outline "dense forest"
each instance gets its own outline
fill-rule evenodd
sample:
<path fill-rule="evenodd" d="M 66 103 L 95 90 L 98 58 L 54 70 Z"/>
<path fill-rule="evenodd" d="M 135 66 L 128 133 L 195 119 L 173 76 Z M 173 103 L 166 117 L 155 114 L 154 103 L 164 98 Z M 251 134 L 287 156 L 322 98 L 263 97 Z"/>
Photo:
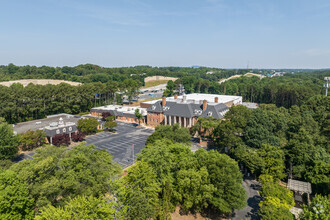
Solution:
<path fill-rule="evenodd" d="M 279 181 L 287 182 L 289 178 L 312 183 L 312 192 L 324 207 L 328 207 L 329 202 L 330 176 L 330 153 L 329 149 L 330 143 L 330 98 L 323 95 L 317 95 L 310 98 L 299 106 L 293 105 L 289 109 L 271 104 L 261 104 L 257 110 L 251 110 L 243 106 L 232 106 L 225 116 L 225 120 L 216 120 L 211 117 L 207 118 L 200 118 L 194 127 L 193 133 L 198 132 L 201 137 L 208 140 L 210 146 L 228 155 L 239 163 L 243 172 L 251 174 L 262 183 L 261 195 L 263 199 L 260 203 L 259 215 L 264 219 L 293 219 L 292 215 L 289 210 L 294 206 L 293 194 L 287 189 L 279 185 Z M 326 208 L 317 215 L 311 207 L 306 206 L 304 210 L 307 214 L 301 219 L 326 219 L 330 208 Z M 149 137 L 153 139 L 159 135 L 157 131 Z M 313 209 L 317 209 L 317 204 Z"/>
<path fill-rule="evenodd" d="M 272 78 L 242 77 L 219 84 L 216 80 L 238 73 L 234 70 L 226 70 L 202 68 L 160 68 L 142 67 L 120 68 L 103 68 L 92 65 L 64 68 L 40 67 L 20 67 L 10 65 L 0 67 L 0 75 L 2 80 L 45 77 L 85 82 L 80 86 L 72 86 L 65 84 L 40 86 L 31 84 L 25 87 L 19 84 L 14 84 L 10 87 L 0 86 L 0 219 L 170 219 L 170 214 L 179 208 L 181 213 L 200 213 L 211 218 L 215 214 L 219 217 L 228 218 L 233 210 L 242 209 L 246 204 L 246 195 L 242 185 L 243 173 L 250 173 L 262 183 L 260 194 L 263 198 L 260 204 L 259 216 L 265 219 L 294 219 L 289 210 L 294 204 L 293 193 L 279 184 L 280 180 L 286 182 L 288 178 L 310 182 L 313 188 L 312 206 L 303 206 L 304 212 L 300 219 L 327 219 L 329 215 L 330 158 L 329 154 L 330 120 L 330 108 L 329 97 L 324 97 L 323 78 L 329 75 L 330 71 L 322 71 L 288 74 L 281 77 Z M 50 114 L 65 112 L 75 114 L 90 110 L 91 107 L 121 101 L 121 93 L 129 97 L 136 96 L 146 74 L 154 74 L 180 77 L 177 81 L 168 83 L 169 94 L 175 90 L 176 85 L 183 84 L 187 93 L 196 92 L 237 95 L 242 95 L 244 100 L 261 103 L 257 110 L 251 110 L 243 106 L 232 106 L 225 116 L 225 120 L 216 120 L 212 118 L 200 118 L 192 130 L 177 126 L 158 126 L 147 141 L 146 146 L 139 155 L 136 163 L 124 173 L 119 166 L 106 151 L 95 150 L 95 146 L 82 144 L 70 149 L 63 147 L 44 145 L 42 132 L 31 132 L 21 135 L 14 135 L 12 126 L 8 124 L 44 117 Z M 203 149 L 193 152 L 189 148 L 191 136 L 196 133 L 209 142 L 213 150 L 207 151 Z M 16 156 L 19 146 L 25 149 L 36 149 L 33 159 L 15 163 L 9 160 Z M 79 68 L 85 69 L 84 75 L 77 75 Z M 214 74 L 206 74 L 206 71 L 218 71 Z M 101 77 L 94 81 L 93 76 Z M 31 72 L 23 74 L 30 68 Z M 81 123 L 78 128 L 83 131 Z M 96 131 L 95 124 L 91 130 Z"/>
<path fill-rule="evenodd" d="M 270 78 L 266 77 L 262 79 L 258 77 L 241 77 L 234 79 L 232 79 L 220 84 L 216 81 L 211 81 L 206 79 L 190 76 L 183 77 L 177 80 L 176 83 L 182 83 L 184 86 L 187 93 L 199 92 L 215 94 L 236 95 L 240 95 L 243 97 L 243 101 L 260 103 L 275 104 L 279 107 L 283 106 L 287 108 L 291 107 L 293 105 L 300 105 L 310 97 L 319 94 L 325 94 L 325 90 L 323 87 L 324 77 L 330 75 L 330 71 L 318 71 L 314 72 L 299 73 L 293 74 L 289 73 L 282 77 L 276 77 Z"/>
<path fill-rule="evenodd" d="M 176 77 L 190 76 L 194 76 L 198 78 L 202 78 L 216 81 L 222 78 L 226 78 L 232 75 L 245 73 L 249 70 L 227 70 L 215 68 L 199 67 L 200 68 L 186 67 L 161 67 L 139 66 L 131 67 L 111 68 L 101 67 L 96 65 L 90 64 L 79 65 L 74 67 L 70 67 L 66 66 L 62 67 L 54 67 L 44 66 L 40 67 L 32 66 L 15 66 L 13 63 L 6 66 L 0 66 L 0 81 L 6 81 L 24 79 L 56 79 L 67 80 L 85 83 L 98 82 L 105 83 L 109 81 L 114 81 L 121 82 L 129 78 L 140 81 L 142 84 L 144 78 L 148 76 L 152 76 L 156 75 Z M 214 74 L 205 74 L 210 71 Z"/>
<path fill-rule="evenodd" d="M 16 123 L 29 120 L 42 118 L 52 114 L 62 113 L 77 114 L 83 112 L 89 112 L 92 107 L 116 102 L 117 103 L 122 103 L 121 94 L 127 95 L 130 99 L 137 94 L 138 91 L 141 84 L 138 81 L 130 79 L 126 79 L 122 82 L 109 81 L 106 83 L 89 83 L 78 86 L 74 86 L 64 83 L 57 85 L 38 85 L 30 84 L 24 88 L 21 84 L 14 84 L 9 87 L 3 86 L 0 85 L 0 117 L 4 117 L 8 123 Z M 115 93 L 121 91 L 122 93 L 115 95 Z"/>
<path fill-rule="evenodd" d="M 245 73 L 249 70 L 227 70 L 202 67 L 196 68 L 164 67 L 153 67 L 145 66 L 118 68 L 105 68 L 89 64 L 81 65 L 74 67 L 53 67 L 17 66 L 10 64 L 6 66 L 0 66 L 0 81 L 20 79 L 41 78 L 70 80 L 83 82 L 83 85 L 76 87 L 65 84 L 57 85 L 30 85 L 26 87 L 16 84 L 9 87 L 0 86 L 0 117 L 4 117 L 8 123 L 16 123 L 29 120 L 42 118 L 47 115 L 59 113 L 70 113 L 74 114 L 89 111 L 91 107 L 112 103 L 121 103 L 121 95 L 114 96 L 116 93 L 127 95 L 130 100 L 138 94 L 139 87 L 143 85 L 145 76 L 158 75 L 179 77 L 175 84 L 183 84 L 187 93 L 199 92 L 204 93 L 235 95 L 243 95 L 243 100 L 252 102 L 274 104 L 288 108 L 294 105 L 300 105 L 311 96 L 324 93 L 323 78 L 329 75 L 330 71 L 319 71 L 299 73 L 289 73 L 282 77 L 266 78 L 260 79 L 256 77 L 242 77 L 230 80 L 219 85 L 218 79 L 226 78 L 233 75 Z M 214 74 L 205 74 L 210 70 Z M 174 93 L 169 91 L 168 95 Z"/>

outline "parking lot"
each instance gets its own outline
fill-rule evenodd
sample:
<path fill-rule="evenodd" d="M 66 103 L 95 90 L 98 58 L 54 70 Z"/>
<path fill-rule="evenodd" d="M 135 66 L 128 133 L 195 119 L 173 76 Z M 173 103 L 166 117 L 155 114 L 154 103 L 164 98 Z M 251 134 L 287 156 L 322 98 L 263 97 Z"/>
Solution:
<path fill-rule="evenodd" d="M 133 143 L 134 145 L 134 158 L 136 159 L 138 153 L 145 147 L 145 143 L 147 139 L 154 131 L 149 129 L 141 128 L 137 128 L 132 124 L 118 122 L 118 126 L 115 128 L 117 132 L 115 133 L 106 132 L 102 132 L 92 136 L 87 137 L 85 141 L 89 144 L 97 145 L 97 149 L 104 149 L 109 152 L 113 156 L 113 160 L 121 164 L 123 168 L 130 166 L 133 162 Z"/>

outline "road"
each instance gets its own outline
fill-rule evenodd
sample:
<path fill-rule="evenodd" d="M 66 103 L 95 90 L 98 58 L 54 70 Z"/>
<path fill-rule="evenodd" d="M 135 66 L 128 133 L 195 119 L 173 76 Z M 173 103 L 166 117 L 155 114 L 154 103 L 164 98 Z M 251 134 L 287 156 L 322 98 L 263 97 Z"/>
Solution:
<path fill-rule="evenodd" d="M 163 94 L 164 93 L 147 93 L 145 94 L 140 94 L 139 96 L 139 100 L 141 100 L 153 98 L 161 98 Z"/>
<path fill-rule="evenodd" d="M 244 179 L 243 184 L 243 186 L 246 191 L 248 196 L 247 205 L 244 210 L 235 210 L 234 214 L 232 219 L 236 220 L 247 219 L 255 220 L 259 220 L 258 214 L 257 214 L 259 207 L 259 203 L 261 199 L 261 197 L 258 192 L 259 191 L 261 186 L 260 183 L 255 180 L 249 179 Z"/>

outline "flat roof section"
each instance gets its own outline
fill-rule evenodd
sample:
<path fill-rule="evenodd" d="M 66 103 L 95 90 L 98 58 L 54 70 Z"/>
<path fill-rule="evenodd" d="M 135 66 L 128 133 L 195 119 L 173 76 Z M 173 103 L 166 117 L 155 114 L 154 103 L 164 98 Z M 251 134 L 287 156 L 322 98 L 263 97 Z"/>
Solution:
<path fill-rule="evenodd" d="M 250 109 L 257 109 L 259 105 L 256 103 L 247 102 L 243 102 L 242 105 L 245 106 Z"/>
<path fill-rule="evenodd" d="M 199 101 L 207 100 L 208 103 L 213 103 L 215 102 L 215 98 L 218 98 L 218 103 L 226 103 L 231 101 L 237 102 L 242 102 L 242 96 L 221 95 L 213 94 L 195 93 L 191 93 L 193 94 L 186 94 L 186 99 L 187 101 L 192 100 L 200 102 Z M 168 96 L 167 101 L 181 100 L 183 99 L 183 95 L 181 95 L 176 98 L 178 99 L 174 99 L 174 97 L 169 97 Z"/>
<path fill-rule="evenodd" d="M 63 114 L 59 114 L 55 116 L 51 116 L 44 119 L 35 120 L 26 122 L 19 123 L 15 125 L 13 125 L 13 130 L 18 134 L 24 133 L 30 130 L 34 131 L 45 128 L 45 127 L 50 126 L 50 123 L 55 122 L 59 122 L 59 119 L 62 118 L 64 123 L 70 123 L 68 122 L 75 123 L 75 125 L 80 118 L 81 117 L 74 117 L 73 115 Z"/>
<path fill-rule="evenodd" d="M 116 111 L 120 113 L 126 114 L 130 114 L 135 115 L 135 110 L 138 109 L 139 109 L 141 114 L 144 116 L 148 115 L 147 114 L 147 109 L 145 108 L 138 107 L 132 106 L 134 107 L 130 106 L 112 105 L 105 105 L 107 106 L 103 106 L 92 108 L 91 111 L 96 110 L 112 111 Z"/>
<path fill-rule="evenodd" d="M 186 94 L 186 101 L 189 103 L 202 104 L 203 99 L 204 100 L 207 100 L 208 104 L 215 103 L 215 99 L 217 96 L 218 100 L 218 103 L 226 103 L 232 101 L 235 103 L 233 104 L 241 104 L 242 102 L 242 96 L 221 95 L 213 94 L 194 93 L 190 94 Z M 166 101 L 169 101 L 182 102 L 183 98 L 183 95 L 181 95 L 176 98 L 178 99 L 174 99 L 174 97 L 168 97 L 167 96 Z M 154 100 L 150 101 L 143 102 L 141 103 L 150 104 L 154 104 L 161 100 Z"/>

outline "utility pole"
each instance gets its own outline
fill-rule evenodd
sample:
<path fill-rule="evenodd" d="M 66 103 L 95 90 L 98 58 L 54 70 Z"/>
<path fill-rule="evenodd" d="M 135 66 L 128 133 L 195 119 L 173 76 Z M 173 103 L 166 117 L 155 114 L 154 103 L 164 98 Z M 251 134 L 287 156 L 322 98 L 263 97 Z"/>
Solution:
<path fill-rule="evenodd" d="M 329 85 L 330 77 L 326 77 L 323 79 L 327 82 L 324 84 L 324 86 L 326 89 L 326 96 L 327 96 Z"/>

